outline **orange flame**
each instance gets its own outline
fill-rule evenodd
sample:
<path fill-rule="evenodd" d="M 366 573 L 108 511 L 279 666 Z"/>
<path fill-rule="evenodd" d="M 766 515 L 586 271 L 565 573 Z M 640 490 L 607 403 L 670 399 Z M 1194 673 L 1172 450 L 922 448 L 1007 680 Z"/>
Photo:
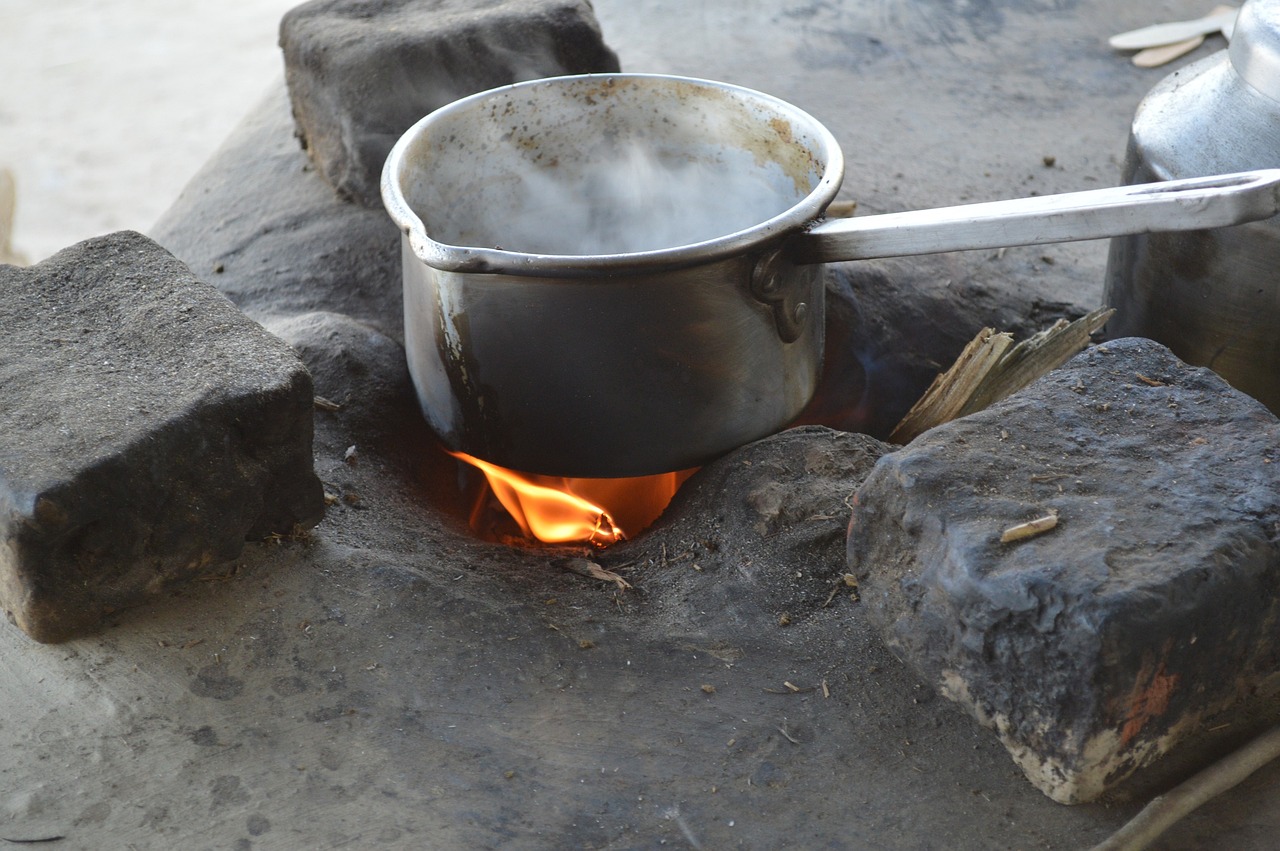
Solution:
<path fill-rule="evenodd" d="M 460 452 L 449 452 L 455 457 L 481 470 L 494 494 L 526 536 L 548 543 L 588 543 L 602 547 L 624 540 L 640 532 L 660 516 L 680 486 L 696 470 L 687 470 L 648 476 L 616 479 L 559 477 L 524 473 L 504 468 Z"/>

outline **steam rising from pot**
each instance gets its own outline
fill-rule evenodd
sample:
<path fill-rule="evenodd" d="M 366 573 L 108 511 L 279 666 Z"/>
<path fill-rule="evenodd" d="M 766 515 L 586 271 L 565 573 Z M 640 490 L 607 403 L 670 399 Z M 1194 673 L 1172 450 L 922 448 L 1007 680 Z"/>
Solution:
<path fill-rule="evenodd" d="M 751 227 L 788 209 L 795 201 L 787 195 L 792 183 L 777 166 L 763 174 L 744 152 L 722 151 L 712 160 L 695 160 L 650 150 L 637 142 L 620 146 L 609 158 L 568 165 L 558 158 L 540 168 L 537 164 L 501 179 L 502 196 L 481 207 L 427 202 L 429 233 L 441 242 L 497 248 L 523 253 L 565 255 L 597 255 L 642 252 L 698 243 Z"/>
<path fill-rule="evenodd" d="M 419 167 L 405 187 L 406 198 L 433 240 L 449 245 L 494 248 L 525 254 L 566 255 L 628 254 L 691 245 L 751 228 L 787 211 L 810 193 L 821 176 L 802 145 L 794 144 L 791 125 L 778 119 L 766 122 L 743 106 L 727 109 L 717 100 L 706 103 L 665 99 L 651 105 L 645 90 L 620 83 L 611 88 L 529 89 L 528 97 L 498 92 L 480 105 L 470 105 L 436 122 L 412 156 Z M 729 97 L 718 91 L 699 97 Z"/>
<path fill-rule="evenodd" d="M 745 229 L 783 212 L 792 202 L 780 196 L 775 186 L 741 176 L 758 174 L 757 169 L 737 168 L 726 158 L 712 162 L 665 158 L 635 143 L 623 147 L 616 160 L 592 164 L 563 180 L 555 168 L 523 174 L 502 232 L 493 235 L 503 248 L 528 253 L 579 255 L 632 253 L 692 244 Z"/>

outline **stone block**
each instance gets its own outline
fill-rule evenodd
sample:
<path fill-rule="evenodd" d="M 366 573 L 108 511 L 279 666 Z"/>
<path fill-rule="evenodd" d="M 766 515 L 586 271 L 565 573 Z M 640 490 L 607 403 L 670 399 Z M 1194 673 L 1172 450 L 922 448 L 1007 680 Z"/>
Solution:
<path fill-rule="evenodd" d="M 313 0 L 293 9 L 281 20 L 280 37 L 293 111 L 301 139 L 321 173 L 344 196 L 368 206 L 380 206 L 379 180 L 383 164 L 394 142 L 416 121 L 437 108 L 466 95 L 515 82 L 549 76 L 618 70 L 617 56 L 604 44 L 592 7 L 584 0 Z"/>
<path fill-rule="evenodd" d="M 985 411 L 933 430 L 881 460 L 857 493 L 847 544 L 849 568 L 861 581 L 863 599 L 891 649 L 945 695 L 993 728 L 1029 779 L 1050 797 L 1065 804 L 1094 800 L 1134 772 L 1244 712 L 1252 698 L 1275 689 L 1280 653 L 1280 420 L 1207 370 L 1187 367 L 1156 342 L 1128 338 L 1090 349 L 1022 392 Z M 1038 535 L 1002 543 L 1004 530 L 1049 515 L 1057 524 Z"/>
<path fill-rule="evenodd" d="M 323 513 L 322 491 L 311 465 L 313 383 L 297 356 L 156 244 L 139 234 L 122 232 L 80 243 L 31 268 L 0 267 L 0 447 L 0 605 L 11 620 L 38 641 L 60 641 L 90 632 L 111 611 L 137 603 L 172 584 L 196 577 L 239 555 L 245 541 L 316 524 Z"/>

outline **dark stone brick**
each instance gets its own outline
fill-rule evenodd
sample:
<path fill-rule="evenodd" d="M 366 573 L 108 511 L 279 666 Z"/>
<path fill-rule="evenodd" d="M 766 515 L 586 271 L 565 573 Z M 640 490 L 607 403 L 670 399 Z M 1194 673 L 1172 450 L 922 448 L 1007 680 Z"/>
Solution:
<path fill-rule="evenodd" d="M 393 144 L 414 122 L 435 109 L 461 97 L 510 83 L 547 76 L 619 70 L 616 55 L 604 44 L 590 4 L 579 0 L 313 0 L 288 12 L 281 23 L 280 36 L 294 116 L 303 142 L 325 178 L 344 196 L 370 206 L 380 206 L 379 182 L 382 166 Z"/>
<path fill-rule="evenodd" d="M 94 629 L 105 615 L 238 556 L 245 541 L 316 524 L 323 513 L 322 494 L 311 464 L 313 386 L 305 367 L 285 344 L 270 335 L 156 244 L 138 234 L 123 232 L 78 244 L 29 269 L 0 266 L 0 435 L 0 605 L 16 624 L 38 641 L 60 641 Z"/>
<path fill-rule="evenodd" d="M 1090 349 L 1024 391 L 983 412 L 933 430 L 881 461 L 857 493 L 848 542 L 849 567 L 862 581 L 863 597 L 893 651 L 997 734 L 1030 780 L 1058 802 L 1087 802 L 1201 732 L 1210 718 L 1224 724 L 1280 670 L 1280 595 L 1280 420 L 1207 370 L 1188 367 L 1151 340 L 1126 339 Z M 1057 527 L 1036 537 L 1001 544 L 1002 529 L 1056 512 Z"/>

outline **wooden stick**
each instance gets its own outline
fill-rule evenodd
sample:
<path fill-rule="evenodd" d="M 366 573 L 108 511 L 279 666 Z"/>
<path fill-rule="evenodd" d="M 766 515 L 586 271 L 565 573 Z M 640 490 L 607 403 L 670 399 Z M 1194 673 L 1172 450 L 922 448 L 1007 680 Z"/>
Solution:
<path fill-rule="evenodd" d="M 1280 756 L 1280 727 L 1276 727 L 1255 739 L 1244 747 L 1187 780 L 1170 791 L 1151 800 L 1139 814 L 1108 839 L 1094 847 L 1091 851 L 1141 851 L 1179 820 L 1206 802 L 1237 785 L 1258 769 Z"/>
<path fill-rule="evenodd" d="M 1004 333 L 997 334 L 993 328 L 985 328 L 969 343 L 948 371 L 937 376 L 923 395 L 897 425 L 890 436 L 890 443 L 906 444 L 928 429 L 961 416 L 961 412 L 983 376 L 989 373 L 1001 356 L 1013 343 L 1011 335 Z"/>
<path fill-rule="evenodd" d="M 1020 390 L 1069 359 L 1088 345 L 1090 335 L 1103 326 L 1114 312 L 1111 308 L 1100 308 L 1071 323 L 1060 320 L 1052 326 L 1015 345 L 1010 334 L 984 329 L 971 341 L 950 369 L 938 376 L 890 435 L 890 442 L 904 444 L 930 428 L 984 409 Z"/>

